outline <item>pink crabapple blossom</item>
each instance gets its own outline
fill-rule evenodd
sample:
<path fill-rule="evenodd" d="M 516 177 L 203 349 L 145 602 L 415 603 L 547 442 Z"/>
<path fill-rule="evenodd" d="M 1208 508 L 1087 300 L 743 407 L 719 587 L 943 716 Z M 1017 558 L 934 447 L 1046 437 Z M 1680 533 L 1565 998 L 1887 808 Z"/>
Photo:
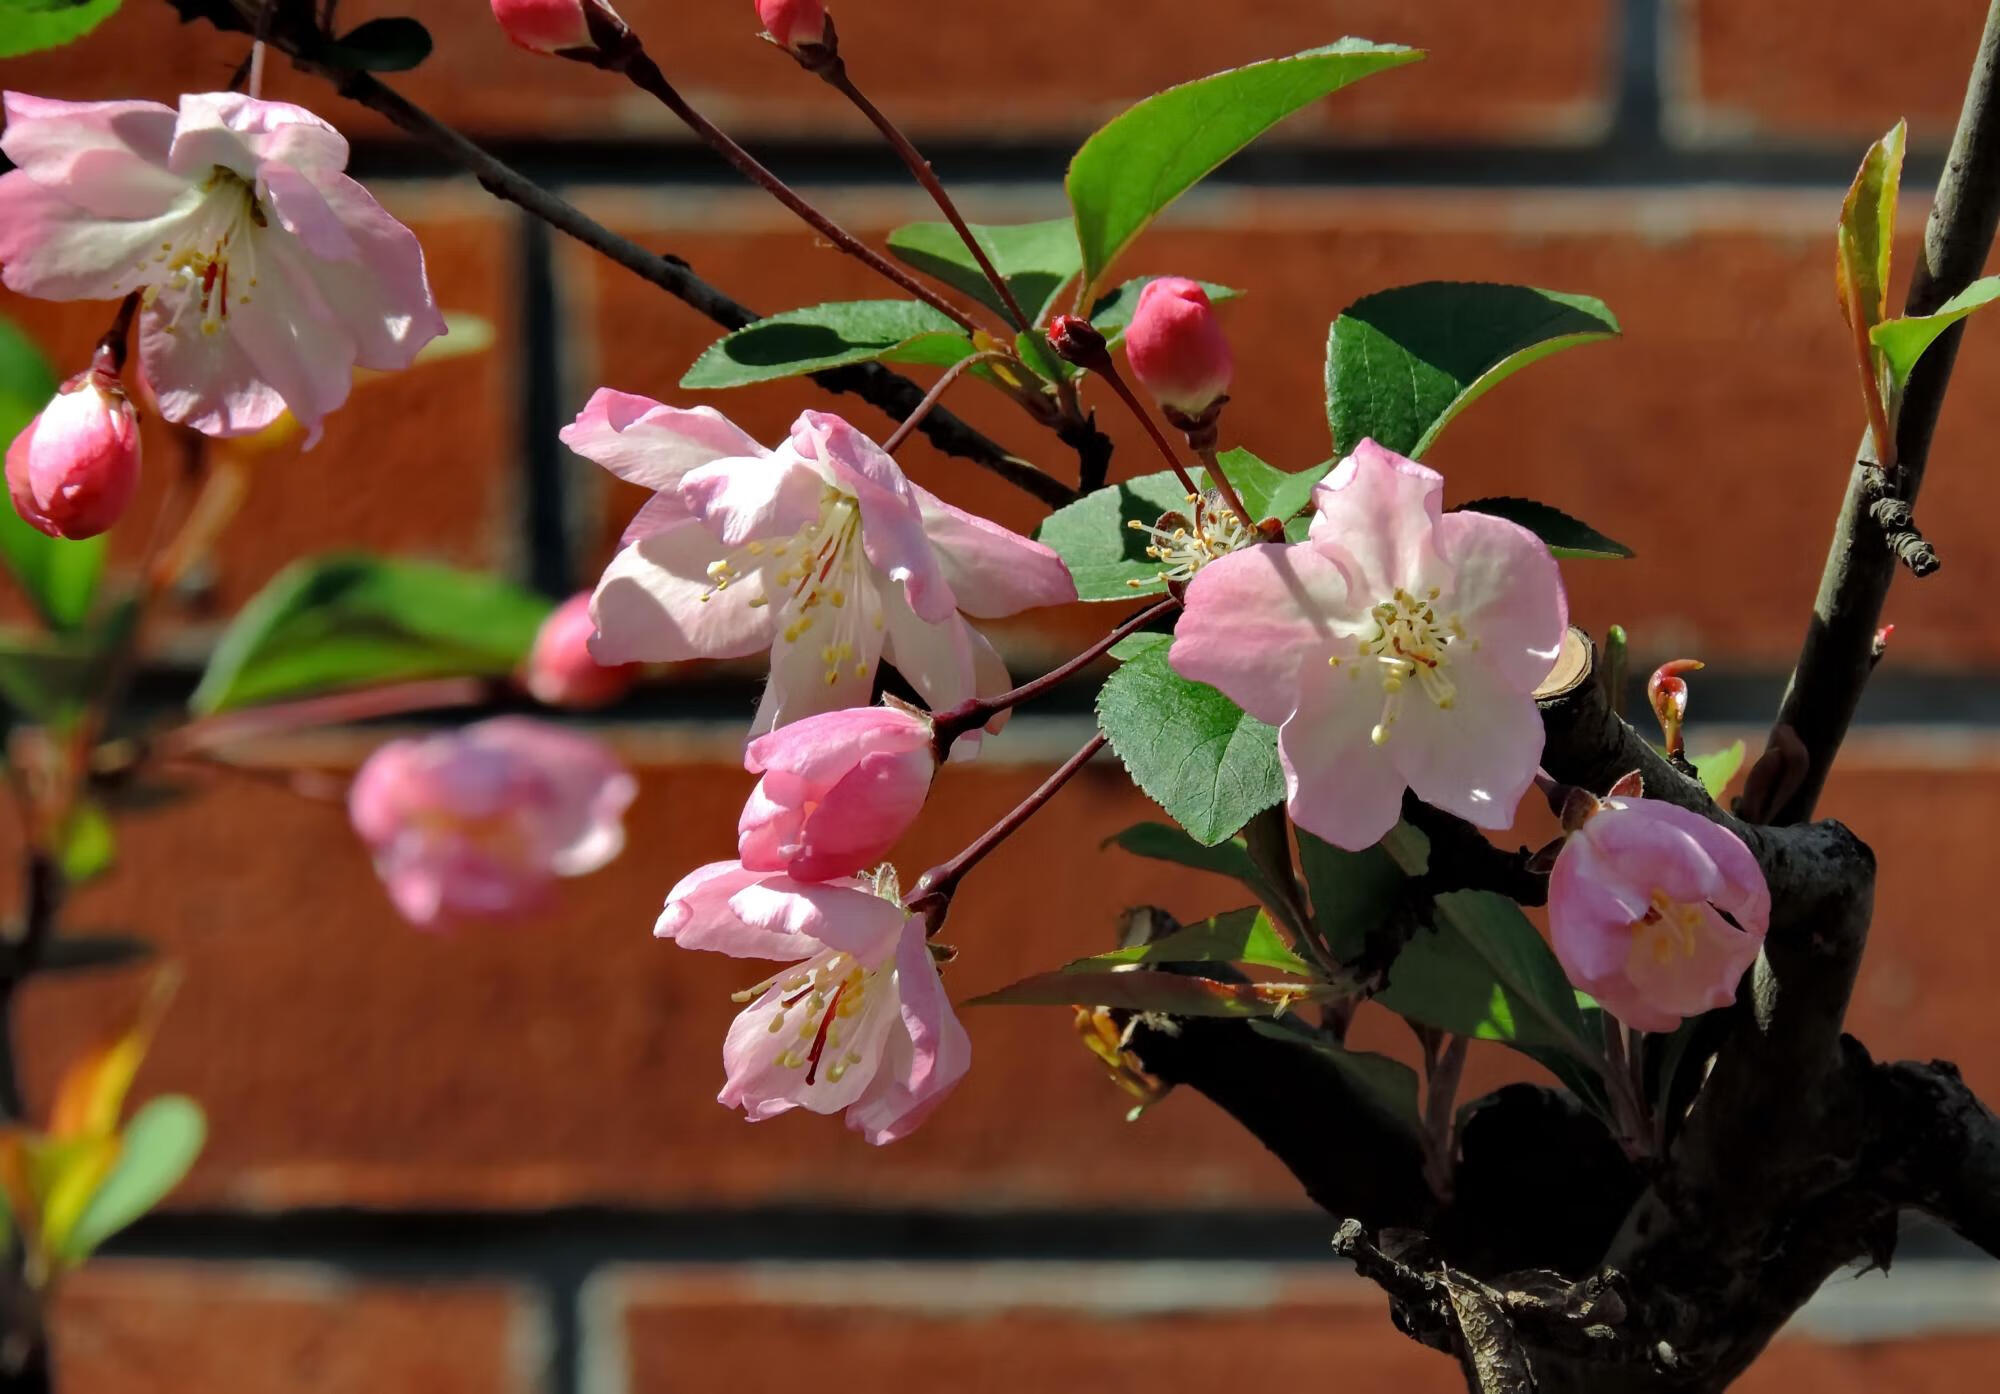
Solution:
<path fill-rule="evenodd" d="M 569 50 L 587 50 L 594 47 L 584 4 L 579 0 L 491 0 L 492 12 L 502 31 L 517 46 L 531 51 L 553 55 Z"/>
<path fill-rule="evenodd" d="M 936 768 L 931 721 L 894 704 L 825 713 L 806 718 L 753 740 L 746 749 L 745 767 L 762 776 L 739 818 L 739 856 L 746 869 L 785 872 L 796 880 L 814 881 L 846 876 L 880 861 L 915 821 L 924 805 Z"/>
<path fill-rule="evenodd" d="M 529 718 L 499 717 L 435 735 L 389 741 L 375 751 L 358 772 L 349 793 L 349 815 L 400 913 L 421 929 L 457 920 L 505 918 L 532 911 L 545 902 L 556 878 L 586 875 L 611 862 L 625 844 L 622 816 L 636 794 L 636 781 L 599 741 Z"/>
<path fill-rule="evenodd" d="M 561 436 L 569 447 L 619 477 L 656 491 L 633 520 L 595 592 L 593 653 L 604 663 L 741 657 L 769 649 L 770 678 L 750 733 L 754 736 L 812 714 L 867 704 L 879 660 L 894 665 L 934 710 L 1008 689 L 1009 675 L 993 647 L 967 621 L 1075 600 L 1075 587 L 1061 559 L 1051 549 L 943 502 L 909 481 L 891 456 L 839 416 L 807 410 L 777 450 L 767 450 L 711 408 L 682 409 L 601 388 Z"/>
<path fill-rule="evenodd" d="M 1604 801 L 1567 837 L 1550 876 L 1549 909 L 1552 945 L 1570 979 L 1626 1025 L 1648 1031 L 1672 1031 L 1686 1017 L 1729 1004 L 1744 973 L 1756 959 L 1770 920 L 1770 898 L 1766 880 L 1751 852 L 1733 832 L 1689 810 L 1655 799 L 1614 797 Z"/>
<path fill-rule="evenodd" d="M 1255 545 L 1211 561 L 1191 579 L 1169 658 L 1181 676 L 1214 686 L 1261 721 L 1277 725 L 1289 807 L 1297 825 L 1339 847 L 1361 851 L 1396 825 L 1404 791 L 1483 828 L 1506 828 L 1537 770 L 1544 735 L 1532 693 L 1554 664 L 1567 624 L 1566 601 L 1557 565 L 1540 539 L 1514 523 L 1474 512 L 1441 512 L 1442 477 L 1366 439 L 1313 491 L 1316 511 L 1305 543 Z"/>
<path fill-rule="evenodd" d="M 1234 372 L 1233 354 L 1205 290 L 1195 281 L 1177 277 L 1160 277 L 1143 287 L 1123 344 L 1135 378 L 1163 405 L 1188 417 L 1199 417 L 1228 391 Z"/>
<path fill-rule="evenodd" d="M 90 370 L 65 386 L 10 444 L 6 456 L 6 483 L 15 509 L 24 520 L 50 536 L 79 540 L 102 534 L 119 520 L 135 493 L 140 473 L 141 450 L 136 414 L 116 379 Z"/>
<path fill-rule="evenodd" d="M 926 1119 L 969 1069 L 971 1042 L 952 1010 L 926 939 L 924 920 L 903 908 L 894 871 L 886 866 L 866 876 L 812 883 L 745 869 L 738 861 L 701 866 L 673 888 L 654 932 L 687 948 L 790 962 L 793 966 L 736 995 L 746 1005 L 727 1032 L 723 1051 L 726 1079 L 718 1101 L 759 1122 L 798 1107 L 823 1115 L 846 1111 L 848 1124 L 877 1146 L 905 1137 Z"/>
<path fill-rule="evenodd" d="M 822 0 L 757 0 L 756 12 L 767 33 L 782 46 L 795 52 L 803 47 L 825 44 L 827 31 L 827 14 Z"/>
<path fill-rule="evenodd" d="M 636 665 L 601 666 L 588 650 L 595 628 L 589 591 L 570 596 L 550 613 L 539 629 L 520 676 L 521 684 L 536 701 L 551 707 L 581 709 L 602 706 L 617 700 L 629 690 L 638 674 Z"/>
<path fill-rule="evenodd" d="M 322 419 L 348 397 L 355 366 L 385 370 L 407 367 L 423 344 L 445 332 L 415 236 L 344 172 L 349 146 L 333 128 L 300 107 L 225 92 L 183 95 L 178 110 L 145 101 L 65 102 L 8 92 L 0 147 L 18 168 L 0 177 L 0 281 L 17 292 L 46 299 L 116 299 L 140 291 L 140 370 L 164 417 L 218 437 L 259 431 L 289 410 L 316 441 Z"/>

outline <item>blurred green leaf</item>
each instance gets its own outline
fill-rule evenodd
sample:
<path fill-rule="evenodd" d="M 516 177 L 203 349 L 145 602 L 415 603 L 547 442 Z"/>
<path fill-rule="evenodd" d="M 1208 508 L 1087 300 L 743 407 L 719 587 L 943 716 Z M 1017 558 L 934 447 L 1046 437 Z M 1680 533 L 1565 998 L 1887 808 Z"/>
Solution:
<path fill-rule="evenodd" d="M 342 553 L 292 564 L 247 604 L 223 636 L 189 705 L 200 715 L 320 690 L 349 688 L 440 676 L 508 674 L 525 658 L 550 603 L 502 578 L 434 564 Z"/>
<path fill-rule="evenodd" d="M 1720 800 L 1745 761 L 1747 750 L 1745 742 L 1739 739 L 1726 748 L 1706 755 L 1693 756 L 1692 762 L 1706 791 L 1712 799 Z"/>
<path fill-rule="evenodd" d="M 338 39 L 321 47 L 318 56 L 325 61 L 366 72 L 403 72 L 417 67 L 429 57 L 433 48 L 432 36 L 420 21 L 407 17 L 386 17 L 366 21 Z"/>
<path fill-rule="evenodd" d="M 112 823 L 102 807 L 93 801 L 87 799 L 78 801 L 62 831 L 57 858 L 65 879 L 71 886 L 82 885 L 110 870 L 116 859 L 116 834 Z"/>
<path fill-rule="evenodd" d="M 866 361 L 949 365 L 977 351 L 956 323 L 938 311 L 918 301 L 876 300 L 822 304 L 773 315 L 730 333 L 706 349 L 680 381 L 685 389 L 722 389 L 775 380 Z"/>
<path fill-rule="evenodd" d="M 0 0 L 0 58 L 10 58 L 61 46 L 83 37 L 118 10 L 121 0 Z"/>
<path fill-rule="evenodd" d="M 72 1264 L 80 1263 L 107 1239 L 151 1211 L 180 1183 L 200 1154 L 206 1138 L 206 1119 L 199 1105 L 184 1095 L 165 1095 L 150 1100 L 136 1112 L 123 1130 L 118 1161 L 65 1237 L 58 1256 Z"/>
<path fill-rule="evenodd" d="M 37 972 L 76 973 L 124 966 L 148 960 L 156 954 L 156 947 L 151 941 L 136 936 L 101 933 L 82 933 L 65 931 L 47 943 L 37 964 Z"/>

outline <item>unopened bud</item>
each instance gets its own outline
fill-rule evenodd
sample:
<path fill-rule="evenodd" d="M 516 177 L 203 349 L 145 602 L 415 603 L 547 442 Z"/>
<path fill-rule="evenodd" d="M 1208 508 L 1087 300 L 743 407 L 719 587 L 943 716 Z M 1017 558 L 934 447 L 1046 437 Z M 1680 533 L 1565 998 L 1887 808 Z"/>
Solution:
<path fill-rule="evenodd" d="M 548 707 L 587 708 L 605 705 L 618 699 L 630 688 L 637 674 L 637 665 L 600 666 L 591 655 L 587 646 L 597 626 L 590 609 L 591 593 L 583 592 L 572 597 L 552 611 L 539 630 L 519 680 L 533 698 Z"/>
<path fill-rule="evenodd" d="M 1699 660 L 1681 659 L 1662 664 L 1649 678 L 1647 686 L 1648 698 L 1661 727 L 1668 755 L 1677 758 L 1684 754 L 1682 727 L 1688 704 L 1688 686 L 1678 674 L 1701 669 L 1704 665 Z"/>
<path fill-rule="evenodd" d="M 135 411 L 115 379 L 86 372 L 63 389 L 15 439 L 7 451 L 5 471 L 9 493 L 19 516 L 47 535 L 77 540 L 97 536 L 117 522 L 134 496 L 140 469 L 140 444 Z"/>
<path fill-rule="evenodd" d="M 1145 285 L 1125 337 L 1126 354 L 1137 379 L 1162 405 L 1189 417 L 1200 418 L 1226 393 L 1233 377 L 1233 355 L 1207 294 L 1196 281 L 1164 276 Z"/>
<path fill-rule="evenodd" d="M 1096 372 L 1109 365 L 1109 355 L 1104 337 L 1088 320 L 1072 315 L 1058 314 L 1051 320 L 1047 333 L 1048 344 L 1054 353 L 1068 363 Z"/>
<path fill-rule="evenodd" d="M 491 0 L 492 12 L 506 36 L 517 45 L 528 50 L 553 55 L 596 52 L 600 42 L 592 27 L 593 12 L 600 23 L 621 31 L 624 23 L 604 0 Z"/>
<path fill-rule="evenodd" d="M 766 31 L 777 44 L 795 53 L 807 48 L 826 47 L 830 41 L 830 28 L 823 0 L 757 0 L 756 11 Z"/>

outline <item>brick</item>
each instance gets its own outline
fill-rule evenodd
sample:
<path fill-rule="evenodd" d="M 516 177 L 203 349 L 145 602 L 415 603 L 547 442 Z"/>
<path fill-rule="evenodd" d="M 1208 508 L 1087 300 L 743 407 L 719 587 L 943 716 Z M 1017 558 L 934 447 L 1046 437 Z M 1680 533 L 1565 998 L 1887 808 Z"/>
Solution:
<path fill-rule="evenodd" d="M 309 453 L 292 444 L 255 458 L 241 511 L 213 559 L 211 589 L 177 616 L 187 622 L 228 616 L 287 563 L 300 556 L 350 547 L 413 555 L 470 567 L 501 567 L 513 561 L 509 510 L 517 506 L 514 372 L 519 346 L 509 217 L 484 198 L 392 185 L 378 190 L 392 210 L 412 222 L 423 241 L 435 296 L 443 308 L 480 315 L 496 326 L 495 348 L 391 375 L 373 375 L 356 389 L 348 405 L 327 418 L 323 440 Z M 0 315 L 17 323 L 42 347 L 60 377 L 80 370 L 113 314 L 109 303 L 35 301 L 0 289 Z M 156 418 L 148 418 L 143 486 L 126 523 L 113 533 L 114 560 L 133 565 L 146 546 L 152 520 L 180 469 L 179 444 Z"/>
<path fill-rule="evenodd" d="M 1910 119 L 1912 144 L 1942 147 L 1949 142 L 1959 111 L 1984 12 L 1955 0 L 1911 0 L 1889 12 L 1865 0 L 1678 0 L 1671 9 L 1664 40 L 1669 128 L 1681 138 L 1699 142 L 1771 141 L 1852 144 L 1857 161 L 1863 146 L 1903 117 Z"/>
<path fill-rule="evenodd" d="M 947 1373 L 953 1388 L 979 1394 L 1053 1385 L 1190 1391 L 1215 1388 L 1241 1375 L 1245 1351 L 1254 1349 L 1258 1380 L 1310 1388 L 1335 1370 L 1342 1388 L 1457 1394 L 1465 1385 L 1451 1361 L 1394 1331 L 1381 1295 L 1365 1283 L 1329 1268 L 1227 1263 L 1138 1265 L 1114 1263 L 1077 1264 L 809 1265 L 614 1270 L 595 1279 L 585 1295 L 591 1388 L 625 1394 L 775 1394 L 795 1387 L 802 1370 L 837 1369 L 852 1387 L 921 1388 Z M 1883 1389 L 1938 1394 L 1974 1386 L 2000 1350 L 2000 1336 L 1987 1332 L 1924 1331 L 1921 1316 L 1907 1337 L 1855 1343 L 1813 1335 L 1783 1335 L 1733 1388 L 1756 1394 L 1806 1387 L 1841 1394 Z"/>
<path fill-rule="evenodd" d="M 1335 16 L 1271 0 L 1235 7 L 1223 26 L 1196 0 L 1155 0 L 1143 5 L 1079 10 L 1058 0 L 1020 0 L 1002 25 L 969 8 L 910 4 L 847 5 L 839 14 L 844 50 L 858 82 L 916 134 L 987 140 L 1000 128 L 1015 136 L 1073 139 L 1151 91 L 1222 68 L 1325 44 L 1343 32 L 1430 48 L 1434 56 L 1413 70 L 1374 78 L 1301 119 L 1287 136 L 1307 140 L 1578 140 L 1601 128 L 1608 105 L 1614 5 L 1610 0 L 1538 0 L 1533 25 L 1471 0 L 1412 7 L 1385 0 L 1350 0 Z M 439 0 L 359 0 L 341 11 L 342 26 L 380 15 L 412 14 L 428 22 L 440 47 L 421 68 L 390 82 L 448 121 L 478 132 L 591 138 L 688 137 L 664 108 L 612 75 L 514 50 L 483 13 Z M 666 72 L 712 117 L 743 135 L 865 142 L 875 134 L 840 98 L 759 40 L 748 0 L 688 7 L 661 0 L 635 0 L 620 10 L 651 45 Z M 177 24 L 167 6 L 152 2 L 118 14 L 86 43 L 0 66 L 5 84 L 51 96 L 172 98 L 180 90 L 223 87 L 248 50 L 245 38 Z M 266 94 L 302 102 L 356 134 L 385 135 L 386 122 L 334 98 L 324 85 L 273 64 Z"/>
<path fill-rule="evenodd" d="M 426 936 L 393 918 L 338 810 L 240 777 L 126 826 L 115 876 L 75 898 L 70 927 L 147 932 L 187 971 L 179 999 L 138 1084 L 139 1094 L 185 1089 L 209 1107 L 214 1136 L 176 1204 L 237 1206 L 858 1203 L 904 1206 L 1178 1205 L 1265 1208 L 1295 1203 L 1295 1185 L 1258 1146 L 1197 1096 L 1173 1095 L 1135 1125 L 1057 1009 L 972 1009 L 975 1068 L 949 1104 L 912 1139 L 877 1152 L 831 1121 L 794 1115 L 753 1128 L 713 1102 L 730 993 L 760 978 L 761 966 L 655 943 L 647 934 L 667 886 L 696 864 L 728 855 L 747 778 L 722 763 L 736 727 L 706 745 L 669 732 L 620 737 L 645 772 L 626 856 L 605 873 L 570 884 L 556 910 L 531 925 Z M 1989 1026 L 1993 951 L 1983 936 L 1962 932 L 1962 905 L 1982 895 L 1983 833 L 2000 813 L 2000 750 L 1988 739 L 1921 758 L 1892 742 L 1861 736 L 1825 805 L 1876 846 L 1882 869 L 1877 929 L 1857 998 L 1854 1029 L 1879 1057 L 1956 1057 L 1977 1090 L 2000 1091 L 2000 1054 Z M 1191 917 L 1244 903 L 1241 891 L 1223 880 L 1095 849 L 1105 836 L 1154 813 L 1112 765 L 1094 766 L 967 882 L 945 937 L 964 951 L 948 983 L 960 1000 L 1108 944 L 1120 908 L 1150 902 Z M 1051 752 L 1074 742 L 1071 728 L 1025 722 L 997 741 L 988 761 L 950 774 L 926 822 L 894 858 L 909 876 L 954 852 L 1041 779 Z M 138 988 L 131 977 L 35 981 L 24 1000 L 21 1037 L 39 1100 L 58 1066 L 92 1041 Z M 1358 1022 L 1356 1044 L 1409 1056 L 1409 1035 L 1384 1011 Z M 1508 1051 L 1474 1051 L 1467 1096 L 1526 1071 Z M 341 737 L 317 758 L 349 764 L 360 750 Z"/>
<path fill-rule="evenodd" d="M 1504 383 L 1451 426 L 1430 456 L 1447 477 L 1447 501 L 1519 493 L 1561 506 L 1638 549 L 1637 562 L 1572 562 L 1565 568 L 1576 620 L 1596 630 L 1622 622 L 1643 653 L 1691 652 L 1709 661 L 1764 669 L 1788 664 L 1802 637 L 1862 419 L 1847 333 L 1830 292 L 1832 194 L 1347 193 L 1236 193 L 1203 198 L 1147 236 L 1121 271 L 1191 273 L 1250 291 L 1221 310 L 1240 360 L 1222 443 L 1246 445 L 1285 468 L 1301 468 L 1327 455 L 1322 378 L 1326 326 L 1341 307 L 1372 291 L 1426 279 L 1499 280 L 1598 294 L 1622 319 L 1624 339 L 1565 352 Z M 2000 613 L 1965 603 L 2000 582 L 2000 550 L 1989 534 L 1978 384 L 2000 365 L 2000 330 L 1973 322 L 1919 512 L 1948 569 L 1921 586 L 1902 581 L 1889 601 L 1899 658 L 1923 665 L 1989 664 L 2000 658 Z M 882 293 L 865 269 L 791 231 L 778 212 L 751 200 L 606 196 L 592 204 L 626 230 L 689 258 L 703 274 L 767 310 Z M 575 402 L 597 381 L 680 401 L 709 400 L 769 440 L 805 405 L 832 406 L 879 430 L 873 409 L 792 383 L 711 394 L 678 393 L 674 384 L 716 330 L 680 305 L 633 289 L 627 272 L 581 258 L 567 263 L 598 347 L 571 372 Z M 955 501 L 1028 529 L 1042 509 L 998 480 L 911 443 L 912 473 Z M 1008 403 L 974 385 L 954 390 L 951 405 L 1053 472 L 1073 471 L 1073 460 Z M 1156 459 L 1108 393 L 1089 397 L 1120 444 L 1114 474 L 1152 471 Z M 921 212 L 913 202 L 858 195 L 837 204 L 857 228 L 877 233 Z M 972 191 L 975 216 L 1022 220 L 1054 210 Z M 1092 613 L 1030 617 L 1071 644 L 1106 621 Z M 635 503 L 630 493 L 606 497 L 598 551 L 607 552 Z M 1920 227 L 1921 206 L 1910 205 L 1903 226 Z"/>
<path fill-rule="evenodd" d="M 106 1261 L 93 1264 L 63 1288 L 52 1319 L 55 1360 L 61 1389 L 76 1394 L 367 1394 L 533 1394 L 541 1389 L 547 1342 L 545 1315 L 527 1294 L 495 1282 L 363 1282 L 314 1268 Z"/>

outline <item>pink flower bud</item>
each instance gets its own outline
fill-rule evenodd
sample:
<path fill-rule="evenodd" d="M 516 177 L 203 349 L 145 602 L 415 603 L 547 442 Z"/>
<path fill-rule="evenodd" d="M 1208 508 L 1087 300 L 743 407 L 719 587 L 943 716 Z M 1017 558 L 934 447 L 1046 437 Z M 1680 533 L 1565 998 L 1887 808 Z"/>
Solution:
<path fill-rule="evenodd" d="M 506 36 L 519 47 L 546 54 L 558 54 L 568 50 L 588 50 L 596 47 L 586 15 L 585 0 L 491 0 L 493 14 Z"/>
<path fill-rule="evenodd" d="M 95 536 L 114 526 L 131 501 L 139 478 L 140 450 L 136 413 L 115 380 L 107 382 L 87 373 L 63 391 L 15 438 L 6 455 L 7 487 L 19 516 L 46 534 L 75 540 Z"/>
<path fill-rule="evenodd" d="M 851 875 L 875 866 L 908 829 L 922 810 L 936 766 L 932 725 L 926 717 L 892 706 L 840 710 L 803 719 L 753 741 L 746 750 L 746 768 L 764 776 L 749 798 L 739 822 L 739 856 L 746 869 L 786 873 L 798 881 L 817 881 Z"/>
<path fill-rule="evenodd" d="M 1187 278 L 1162 277 L 1144 286 L 1125 338 L 1126 353 L 1135 376 L 1160 403 L 1188 416 L 1198 417 L 1227 391 L 1233 376 L 1233 355 L 1203 288 Z"/>
<path fill-rule="evenodd" d="M 637 673 L 637 665 L 599 665 L 587 648 L 597 626 L 590 610 L 591 594 L 583 591 L 562 603 L 544 621 L 521 673 L 521 683 L 535 700 L 552 707 L 585 708 L 602 706 L 618 699 L 631 687 Z"/>
<path fill-rule="evenodd" d="M 822 0 L 757 0 L 757 14 L 770 36 L 787 49 L 795 51 L 805 47 L 824 45 L 827 37 L 827 16 Z"/>

